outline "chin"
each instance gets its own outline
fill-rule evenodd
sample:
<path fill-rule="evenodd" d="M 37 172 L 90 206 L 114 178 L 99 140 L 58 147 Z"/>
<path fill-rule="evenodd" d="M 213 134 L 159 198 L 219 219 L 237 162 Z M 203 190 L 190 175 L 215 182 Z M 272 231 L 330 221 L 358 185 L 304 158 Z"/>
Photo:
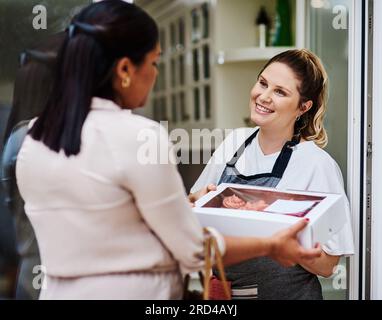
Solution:
<path fill-rule="evenodd" d="M 258 113 L 254 110 L 253 110 L 250 117 L 252 122 L 259 126 L 266 125 L 273 122 L 275 119 L 274 114 L 267 115 L 263 115 Z"/>
<path fill-rule="evenodd" d="M 257 125 L 255 126 L 260 126 L 267 122 L 268 121 L 263 121 L 265 120 L 260 116 L 254 112 L 252 112 L 250 117 L 251 121 Z"/>

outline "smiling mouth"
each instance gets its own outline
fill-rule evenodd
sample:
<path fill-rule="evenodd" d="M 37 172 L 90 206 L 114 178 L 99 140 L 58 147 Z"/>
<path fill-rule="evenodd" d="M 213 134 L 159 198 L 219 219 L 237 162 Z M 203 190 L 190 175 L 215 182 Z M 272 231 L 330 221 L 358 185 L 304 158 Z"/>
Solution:
<path fill-rule="evenodd" d="M 269 114 L 274 113 L 274 111 L 263 106 L 256 103 L 256 110 L 260 112 L 261 113 L 265 113 Z"/>

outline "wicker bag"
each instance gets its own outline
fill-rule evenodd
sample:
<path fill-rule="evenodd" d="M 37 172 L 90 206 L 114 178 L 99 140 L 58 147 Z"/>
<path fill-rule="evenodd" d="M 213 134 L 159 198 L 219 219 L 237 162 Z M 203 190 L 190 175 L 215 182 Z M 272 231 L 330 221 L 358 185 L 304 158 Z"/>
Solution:
<path fill-rule="evenodd" d="M 205 240 L 204 243 L 204 248 L 205 264 L 204 275 L 202 272 L 198 272 L 198 277 L 202 287 L 204 291 L 190 290 L 189 288 L 190 276 L 191 275 L 187 274 L 184 280 L 184 292 L 183 296 L 184 300 L 210 300 L 212 292 L 212 296 L 221 296 L 221 300 L 230 300 L 231 296 L 230 283 L 226 279 L 223 263 L 222 257 L 216 240 L 214 236 L 207 230 L 209 229 L 204 229 Z M 219 277 L 219 281 L 215 282 L 215 277 L 211 277 L 212 263 L 212 258 L 213 254 L 215 256 L 216 266 L 218 273 Z M 221 294 L 216 295 L 216 290 L 222 290 Z M 219 283 L 220 288 L 215 288 L 215 283 Z"/>

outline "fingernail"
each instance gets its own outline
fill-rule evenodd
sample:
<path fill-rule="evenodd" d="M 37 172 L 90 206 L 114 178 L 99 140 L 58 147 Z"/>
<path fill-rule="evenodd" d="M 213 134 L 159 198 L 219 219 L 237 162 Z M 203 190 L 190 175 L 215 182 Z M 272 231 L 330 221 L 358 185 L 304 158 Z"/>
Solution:
<path fill-rule="evenodd" d="M 310 219 L 309 218 L 305 218 L 306 221 L 309 222 L 310 222 Z"/>

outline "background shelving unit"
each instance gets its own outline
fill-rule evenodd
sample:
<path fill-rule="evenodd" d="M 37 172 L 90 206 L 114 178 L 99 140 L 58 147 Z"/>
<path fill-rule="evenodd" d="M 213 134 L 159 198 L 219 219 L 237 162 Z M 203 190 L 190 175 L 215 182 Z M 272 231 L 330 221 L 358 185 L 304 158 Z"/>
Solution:
<path fill-rule="evenodd" d="M 261 7 L 264 6 L 273 25 L 276 11 L 276 0 L 136 0 L 137 4 L 142 6 L 155 18 L 159 25 L 163 54 L 159 67 L 160 74 L 148 107 L 142 113 L 158 121 L 165 120 L 169 121 L 169 130 L 181 128 L 191 133 L 192 129 L 211 129 L 218 128 L 227 129 L 246 126 L 246 119 L 249 115 L 248 103 L 250 90 L 256 81 L 259 72 L 267 60 L 280 52 L 297 47 L 304 47 L 305 0 L 285 0 L 290 2 L 292 31 L 292 47 L 257 47 L 255 19 Z M 213 148 L 212 145 L 204 148 Z"/>
<path fill-rule="evenodd" d="M 290 47 L 269 47 L 262 48 L 258 47 L 257 34 L 257 28 L 255 24 L 255 20 L 260 8 L 264 6 L 273 26 L 276 12 L 276 0 L 240 0 L 236 1 L 224 0 L 216 0 L 214 10 L 214 42 L 215 54 L 214 61 L 215 65 L 214 90 L 215 104 L 214 102 L 215 127 L 228 128 L 242 127 L 248 125 L 250 91 L 256 81 L 258 75 L 266 61 L 275 55 L 286 50 L 304 47 L 305 5 L 305 0 L 289 0 L 291 12 L 292 43 Z"/>
<path fill-rule="evenodd" d="M 240 62 L 259 61 L 266 61 L 272 57 L 284 51 L 297 48 L 295 47 L 268 47 L 264 48 L 254 47 L 249 47 L 245 48 L 241 48 L 224 50 L 217 52 L 216 59 L 216 64 L 220 65 L 228 63 Z"/>

